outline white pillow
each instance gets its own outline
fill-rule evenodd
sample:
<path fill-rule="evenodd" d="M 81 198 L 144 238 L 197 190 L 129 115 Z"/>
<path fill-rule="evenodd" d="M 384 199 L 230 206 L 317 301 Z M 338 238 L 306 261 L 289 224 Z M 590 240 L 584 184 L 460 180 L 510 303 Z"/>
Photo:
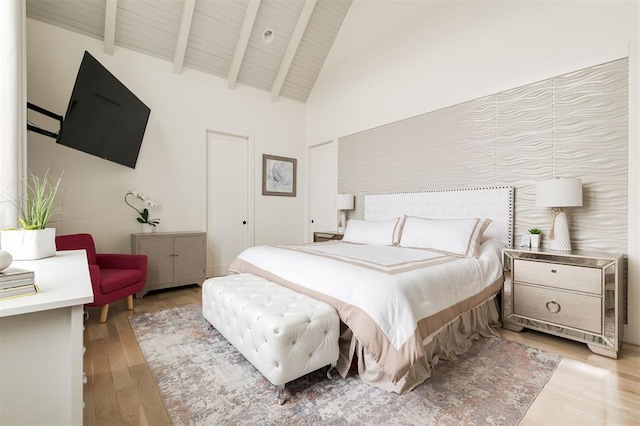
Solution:
<path fill-rule="evenodd" d="M 394 245 L 394 235 L 399 222 L 399 218 L 394 219 L 381 221 L 368 221 L 357 219 L 352 219 L 348 220 L 342 241 L 363 244 Z"/>
<path fill-rule="evenodd" d="M 406 217 L 399 245 L 403 247 L 432 249 L 454 255 L 470 257 L 477 257 L 484 232 L 492 220 L 485 218 L 447 219 L 429 219 L 414 217 Z"/>

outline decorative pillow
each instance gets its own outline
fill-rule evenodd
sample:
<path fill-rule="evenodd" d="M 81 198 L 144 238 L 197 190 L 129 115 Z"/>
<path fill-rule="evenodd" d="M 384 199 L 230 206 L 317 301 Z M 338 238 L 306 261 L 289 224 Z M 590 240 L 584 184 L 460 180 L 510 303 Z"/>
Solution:
<path fill-rule="evenodd" d="M 432 249 L 454 255 L 470 257 L 477 257 L 482 240 L 484 232 L 491 222 L 489 218 L 443 219 L 430 219 L 414 217 L 406 217 L 399 245 L 403 247 Z"/>
<path fill-rule="evenodd" d="M 348 220 L 343 238 L 343 241 L 348 242 L 364 244 L 391 245 L 395 243 L 394 238 L 395 232 L 399 221 L 399 217 L 394 219 L 381 221 L 368 221 L 357 219 L 352 219 Z"/>

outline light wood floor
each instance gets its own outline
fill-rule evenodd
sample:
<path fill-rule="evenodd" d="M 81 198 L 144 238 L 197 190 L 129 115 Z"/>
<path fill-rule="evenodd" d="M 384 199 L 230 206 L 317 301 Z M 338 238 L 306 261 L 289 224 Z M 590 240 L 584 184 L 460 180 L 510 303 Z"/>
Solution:
<path fill-rule="evenodd" d="M 134 311 L 127 311 L 124 299 L 111 305 L 107 324 L 99 324 L 99 308 L 87 308 L 90 316 L 85 325 L 85 345 L 87 349 L 84 360 L 84 368 L 89 378 L 84 393 L 84 425 L 169 425 L 170 421 L 149 369 L 133 334 L 128 317 L 134 313 L 151 312 L 201 301 L 200 286 L 191 286 L 146 295 L 143 299 L 135 299 Z M 615 360 L 593 354 L 582 344 L 534 332 L 516 333 L 501 329 L 503 337 L 527 345 L 560 354 L 565 357 L 522 421 L 520 425 L 640 425 L 640 347 L 624 344 L 619 359 Z"/>

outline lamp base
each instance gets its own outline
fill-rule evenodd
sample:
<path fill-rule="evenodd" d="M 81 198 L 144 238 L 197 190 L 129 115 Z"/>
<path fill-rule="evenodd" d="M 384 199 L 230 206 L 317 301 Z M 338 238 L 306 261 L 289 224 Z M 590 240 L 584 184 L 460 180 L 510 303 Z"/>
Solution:
<path fill-rule="evenodd" d="M 551 240 L 550 249 L 556 251 L 563 251 L 567 252 L 572 250 L 571 246 L 569 230 L 567 218 L 565 211 L 560 211 L 555 215 L 554 222 L 554 239 Z"/>
<path fill-rule="evenodd" d="M 339 233 L 344 233 L 346 226 L 346 216 L 344 210 L 339 210 L 338 218 L 337 231 Z"/>

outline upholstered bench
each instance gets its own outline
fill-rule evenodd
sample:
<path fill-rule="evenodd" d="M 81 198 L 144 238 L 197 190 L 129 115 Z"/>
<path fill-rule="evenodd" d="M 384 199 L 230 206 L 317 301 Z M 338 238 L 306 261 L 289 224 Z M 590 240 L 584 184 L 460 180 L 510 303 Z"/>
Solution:
<path fill-rule="evenodd" d="M 284 403 L 284 387 L 286 383 L 330 364 L 327 376 L 338 360 L 339 318 L 334 308 L 329 305 L 254 275 L 245 273 L 207 279 L 203 284 L 202 295 L 203 317 L 210 323 L 268 380 L 276 386 L 278 403 Z"/>

